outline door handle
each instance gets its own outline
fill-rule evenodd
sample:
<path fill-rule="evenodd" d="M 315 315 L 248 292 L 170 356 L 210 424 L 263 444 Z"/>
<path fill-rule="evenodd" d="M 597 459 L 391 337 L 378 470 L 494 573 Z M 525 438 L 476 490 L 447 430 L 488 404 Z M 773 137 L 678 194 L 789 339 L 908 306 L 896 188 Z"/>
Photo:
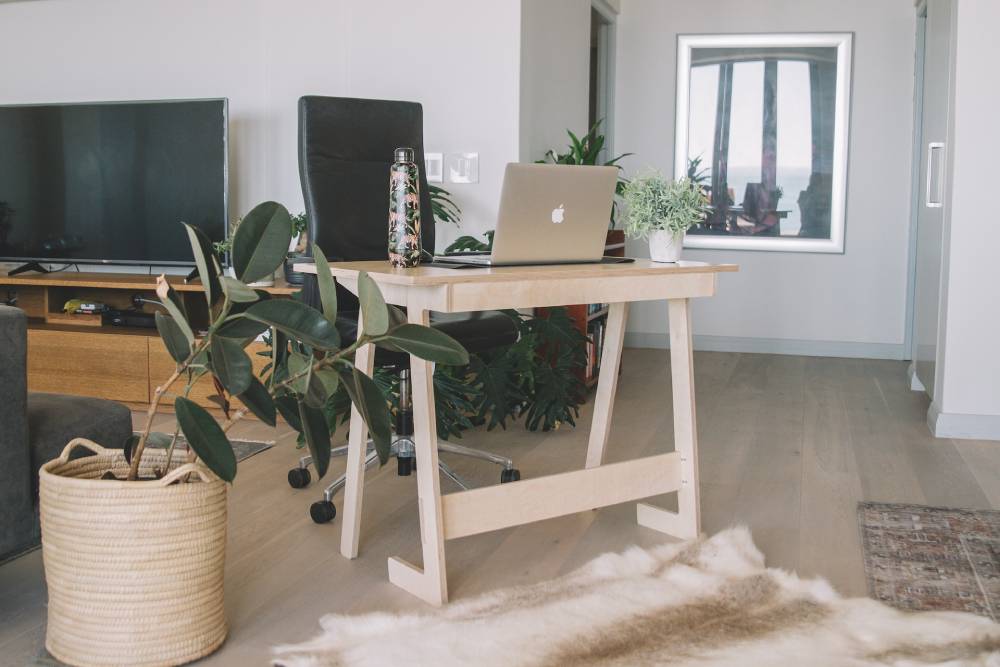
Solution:
<path fill-rule="evenodd" d="M 926 190 L 925 203 L 928 208 L 939 208 L 943 206 L 943 162 L 942 157 L 945 145 L 943 142 L 929 142 L 927 146 L 926 177 Z"/>

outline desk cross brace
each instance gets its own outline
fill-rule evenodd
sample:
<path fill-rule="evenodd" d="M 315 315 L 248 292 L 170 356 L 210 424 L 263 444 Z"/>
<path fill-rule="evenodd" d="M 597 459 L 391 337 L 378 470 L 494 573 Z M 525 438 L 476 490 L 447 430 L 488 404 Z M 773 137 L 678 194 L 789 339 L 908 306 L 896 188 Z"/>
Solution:
<path fill-rule="evenodd" d="M 448 602 L 444 540 L 475 534 L 676 491 L 678 495 L 678 512 L 672 512 L 644 503 L 637 503 L 638 524 L 684 539 L 698 536 L 700 523 L 690 301 L 687 297 L 668 300 L 673 398 L 675 451 L 613 464 L 602 464 L 607 446 L 623 346 L 628 304 L 623 302 L 610 304 L 585 469 L 441 496 L 433 396 L 433 364 L 411 356 L 418 486 L 423 565 L 422 569 L 398 558 L 388 559 L 389 580 L 432 605 Z M 343 556 L 357 558 L 364 477 L 363 458 L 359 453 L 367 435 L 361 415 L 352 408 L 348 462 L 341 547 Z M 372 369 L 372 350 L 367 346 L 357 351 L 356 366 L 370 375 Z M 428 325 L 428 310 L 409 307 L 409 322 Z"/>

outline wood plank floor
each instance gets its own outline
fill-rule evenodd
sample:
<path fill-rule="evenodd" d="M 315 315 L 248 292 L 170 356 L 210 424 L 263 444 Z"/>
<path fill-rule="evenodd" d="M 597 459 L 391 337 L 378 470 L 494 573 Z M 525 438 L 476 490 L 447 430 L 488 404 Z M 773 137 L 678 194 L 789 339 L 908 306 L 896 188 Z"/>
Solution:
<path fill-rule="evenodd" d="M 908 390 L 905 362 L 705 352 L 696 354 L 703 529 L 710 534 L 738 522 L 749 525 L 769 564 L 827 578 L 845 595 L 866 594 L 855 509 L 859 500 L 917 503 L 953 507 L 1000 508 L 1000 442 L 933 439 L 925 426 L 926 396 Z M 275 432 L 258 424 L 240 424 L 234 436 L 277 440 L 277 446 L 241 464 L 231 495 L 226 594 L 232 634 L 220 652 L 202 662 L 207 665 L 266 664 L 270 645 L 303 640 L 316 631 L 322 614 L 422 608 L 422 604 L 386 582 L 386 557 L 394 554 L 419 563 L 415 478 L 396 478 L 394 465 L 369 473 L 360 558 L 349 562 L 338 554 L 340 523 L 318 526 L 309 519 L 308 506 L 322 494 L 317 484 L 306 490 L 291 490 L 284 476 L 300 455 L 287 428 Z M 489 590 L 547 579 L 574 569 L 596 555 L 633 544 L 652 545 L 670 538 L 637 526 L 632 503 L 449 542 L 447 549 L 451 598 L 456 600 Z M 668 351 L 625 350 L 608 462 L 670 449 L 671 427 Z M 33 664 L 43 652 L 45 594 L 40 551 L 0 567 L 0 665 Z M 590 413 L 585 406 L 576 429 L 565 427 L 550 433 L 529 433 L 519 423 L 505 431 L 469 433 L 460 442 L 513 456 L 524 477 L 583 467 Z M 479 484 L 495 483 L 500 475 L 492 466 L 443 454 L 459 473 Z M 343 471 L 343 460 L 335 461 L 331 475 Z M 671 496 L 657 500 L 670 507 Z"/>

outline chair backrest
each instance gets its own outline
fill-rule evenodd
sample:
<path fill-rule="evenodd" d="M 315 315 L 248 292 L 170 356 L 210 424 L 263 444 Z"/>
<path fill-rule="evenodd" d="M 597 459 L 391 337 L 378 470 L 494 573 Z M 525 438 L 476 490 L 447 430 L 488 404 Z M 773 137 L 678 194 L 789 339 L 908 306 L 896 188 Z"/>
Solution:
<path fill-rule="evenodd" d="M 424 158 L 421 104 L 411 102 L 307 96 L 299 99 L 299 162 L 301 183 L 308 217 L 310 241 L 319 244 L 330 261 L 382 260 L 387 258 L 389 171 L 396 147 L 412 147 L 420 170 L 420 200 L 423 248 L 434 252 L 434 221 L 424 167 Z"/>

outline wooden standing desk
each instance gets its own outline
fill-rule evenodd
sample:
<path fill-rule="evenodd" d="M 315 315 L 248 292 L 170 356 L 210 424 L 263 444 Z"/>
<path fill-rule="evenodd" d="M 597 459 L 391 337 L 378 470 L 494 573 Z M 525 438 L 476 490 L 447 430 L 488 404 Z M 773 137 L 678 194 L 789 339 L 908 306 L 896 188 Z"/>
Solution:
<path fill-rule="evenodd" d="M 530 266 L 487 269 L 449 269 L 430 266 L 395 270 L 386 262 L 331 263 L 332 276 L 355 294 L 359 272 L 365 271 L 377 282 L 387 302 L 406 308 L 409 322 L 428 326 L 430 311 L 449 313 L 595 302 L 610 303 L 608 320 L 585 469 L 441 495 L 433 389 L 433 364 L 411 356 L 418 497 L 423 558 L 423 569 L 395 557 L 388 560 L 388 574 L 391 582 L 435 606 L 448 601 L 444 541 L 671 492 L 678 491 L 678 513 L 641 503 L 637 507 L 637 523 L 682 538 L 697 537 L 700 528 L 696 425 L 690 299 L 714 295 L 717 273 L 739 270 L 737 266 L 683 261 L 673 265 L 639 260 L 630 264 Z M 674 418 L 675 451 L 618 463 L 602 465 L 609 435 L 629 302 L 668 300 Z M 359 412 L 352 408 L 340 553 L 350 559 L 358 556 L 367 431 Z M 372 374 L 374 353 L 370 345 L 358 349 L 355 364 L 363 373 Z M 295 270 L 316 273 L 314 264 L 302 264 Z"/>

